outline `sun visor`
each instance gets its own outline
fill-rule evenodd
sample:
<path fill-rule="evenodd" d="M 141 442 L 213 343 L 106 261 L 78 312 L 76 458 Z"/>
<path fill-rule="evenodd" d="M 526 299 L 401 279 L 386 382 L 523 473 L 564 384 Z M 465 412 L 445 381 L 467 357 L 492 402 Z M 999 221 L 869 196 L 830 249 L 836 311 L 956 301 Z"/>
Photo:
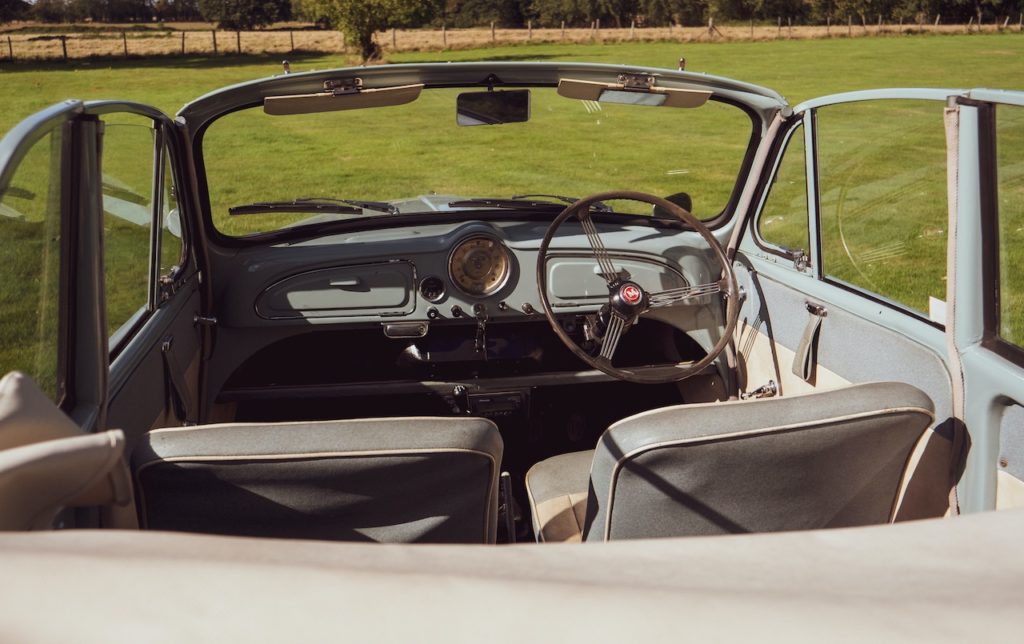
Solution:
<path fill-rule="evenodd" d="M 271 115 L 290 115 L 392 106 L 407 104 L 417 100 L 424 85 L 420 84 L 362 90 L 361 83 L 333 86 L 330 81 L 324 85 L 327 91 L 321 93 L 267 97 L 264 101 L 264 113 Z"/>
<path fill-rule="evenodd" d="M 560 79 L 558 86 L 558 94 L 567 98 L 616 103 L 687 108 L 696 108 L 705 104 L 713 92 L 708 90 L 679 89 L 653 86 L 653 80 L 646 84 L 627 81 L 622 84 L 613 84 L 570 79 Z"/>

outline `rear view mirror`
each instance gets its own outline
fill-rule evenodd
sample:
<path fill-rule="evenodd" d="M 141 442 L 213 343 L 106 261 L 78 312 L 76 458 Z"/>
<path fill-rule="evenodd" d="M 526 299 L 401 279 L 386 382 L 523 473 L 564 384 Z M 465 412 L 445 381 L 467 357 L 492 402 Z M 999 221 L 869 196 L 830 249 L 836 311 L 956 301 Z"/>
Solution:
<path fill-rule="evenodd" d="M 530 112 L 530 90 L 510 90 L 504 91 L 470 92 L 459 94 L 457 98 L 457 122 L 459 126 L 492 125 L 510 123 L 525 122 L 529 120 Z"/>

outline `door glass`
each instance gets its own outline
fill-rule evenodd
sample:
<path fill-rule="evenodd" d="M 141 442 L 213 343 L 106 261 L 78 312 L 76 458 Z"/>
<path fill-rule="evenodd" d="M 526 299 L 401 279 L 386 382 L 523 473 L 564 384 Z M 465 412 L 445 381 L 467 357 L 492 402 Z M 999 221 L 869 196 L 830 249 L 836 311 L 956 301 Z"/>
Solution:
<path fill-rule="evenodd" d="M 102 186 L 104 215 L 105 279 L 107 306 L 108 334 L 113 337 L 123 326 L 126 331 L 136 320 L 137 314 L 145 310 L 149 302 L 150 274 L 150 234 L 153 217 L 154 145 L 154 130 L 150 119 L 124 114 L 105 119 L 102 166 Z"/>
<path fill-rule="evenodd" d="M 787 250 L 803 250 L 809 257 L 810 251 L 806 185 L 804 131 L 802 126 L 798 126 L 789 138 L 780 163 L 771 184 L 765 205 L 758 220 L 758 232 L 764 241 Z"/>
<path fill-rule="evenodd" d="M 59 400 L 58 369 L 61 237 L 60 196 L 60 168 L 62 135 L 56 129 L 37 142 L 19 164 L 7 189 L 0 197 L 0 374 L 15 370 L 25 372 L 55 401 Z"/>
<path fill-rule="evenodd" d="M 999 302 L 999 334 L 1005 340 L 1019 346 L 1024 346 L 1024 241 L 1024 107 L 1001 105 L 997 109 L 996 119 L 999 234 L 1000 293 Z"/>
<path fill-rule="evenodd" d="M 162 202 L 161 213 L 160 258 L 159 276 L 167 276 L 174 267 L 180 265 L 182 257 L 182 231 L 176 188 L 174 181 L 170 155 L 165 148 L 163 160 Z"/>
<path fill-rule="evenodd" d="M 828 278 L 864 289 L 900 305 L 924 313 L 941 310 L 945 295 L 947 226 L 946 157 L 942 102 L 919 100 L 876 100 L 822 107 L 815 113 L 822 265 Z M 933 319 L 943 322 L 945 317 L 933 312 Z"/>

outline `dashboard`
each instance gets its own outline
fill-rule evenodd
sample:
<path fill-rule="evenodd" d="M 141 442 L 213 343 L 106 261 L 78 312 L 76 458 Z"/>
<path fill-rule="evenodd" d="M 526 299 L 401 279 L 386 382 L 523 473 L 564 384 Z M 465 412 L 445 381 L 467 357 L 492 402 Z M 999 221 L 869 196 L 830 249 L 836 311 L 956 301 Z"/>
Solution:
<path fill-rule="evenodd" d="M 547 227 L 535 222 L 469 222 L 408 228 L 369 230 L 253 249 L 242 260 L 225 262 L 218 274 L 229 273 L 223 294 L 225 322 L 233 326 L 379 323 L 401 335 L 425 335 L 431 323 L 462 319 L 515 320 L 543 316 L 535 275 L 538 247 Z M 692 234 L 640 225 L 602 226 L 602 238 L 617 269 L 627 271 L 631 279 L 651 292 L 711 281 L 711 267 L 702 241 Z M 568 222 L 552 243 L 546 266 L 550 302 L 556 313 L 576 314 L 592 312 L 608 301 L 608 292 L 582 229 Z"/>

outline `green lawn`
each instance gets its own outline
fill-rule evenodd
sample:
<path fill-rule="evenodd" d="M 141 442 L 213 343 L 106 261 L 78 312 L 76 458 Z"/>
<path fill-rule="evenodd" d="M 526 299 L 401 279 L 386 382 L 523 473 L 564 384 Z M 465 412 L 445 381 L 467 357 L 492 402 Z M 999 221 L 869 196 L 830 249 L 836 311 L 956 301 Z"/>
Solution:
<path fill-rule="evenodd" d="M 279 225 L 288 219 L 227 219 L 226 206 L 253 200 L 324 193 L 376 199 L 409 196 L 427 191 L 502 194 L 534 185 L 544 192 L 579 195 L 608 187 L 632 188 L 665 194 L 682 189 L 693 193 L 697 214 L 712 215 L 727 196 L 745 140 L 735 111 L 717 105 L 695 111 L 605 106 L 601 114 L 583 113 L 575 103 L 536 93 L 533 122 L 515 131 L 516 147 L 509 147 L 499 128 L 455 128 L 451 93 L 435 92 L 406 107 L 297 117 L 268 117 L 257 111 L 232 115 L 210 130 L 208 161 L 217 226 L 236 234 Z M 684 55 L 690 70 L 734 78 L 774 88 L 794 104 L 815 96 L 859 89 L 903 86 L 1024 88 L 1024 34 L 927 36 L 702 44 L 678 43 L 510 46 L 492 49 L 396 54 L 391 62 L 498 60 L 587 61 L 671 67 Z M 928 295 L 942 296 L 945 231 L 944 185 L 934 163 L 943 164 L 940 109 L 911 112 L 927 126 L 896 135 L 888 128 L 885 145 L 868 150 L 883 114 L 859 113 L 835 127 L 835 146 L 821 152 L 850 177 L 847 185 L 823 179 L 823 198 L 827 203 L 824 252 L 835 275 L 925 309 Z M 0 65 L 0 133 L 34 111 L 66 98 L 117 98 L 149 103 L 171 114 L 197 96 L 226 85 L 280 73 L 279 58 L 225 58 Z M 37 344 L 29 357 L 25 343 L 43 342 L 40 324 L 18 335 L 7 314 L 27 320 L 46 313 L 53 279 L 36 280 L 33 293 L 11 284 L 26 284 L 26 271 L 39 271 L 47 264 L 27 258 L 55 240 L 44 231 L 24 231 L 0 216 L 0 237 L 7 249 L 0 267 L 4 300 L 23 304 L 1 309 L 0 373 L 16 366 L 39 373 L 29 361 L 48 360 L 53 348 Z M 141 249 L 109 248 L 112 324 L 129 314 L 146 295 L 129 275 L 143 275 Z M 146 164 L 110 158 L 105 165 L 124 184 L 144 192 Z M 355 62 L 339 56 L 304 56 L 291 59 L 293 71 L 331 68 Z M 144 243 L 146 232 L 112 220 L 109 229 L 131 245 Z M 1006 203 L 1024 204 L 1024 188 L 1019 173 L 1004 180 Z M 1004 151 L 1021 150 L 1024 138 L 1018 125 L 1003 130 Z M 940 179 L 919 180 L 906 160 L 910 150 Z M 1024 301 L 1024 281 L 1014 278 L 1004 291 L 1004 302 Z M 1004 238 L 1014 240 L 1022 234 L 1019 208 L 1013 222 L 1004 222 Z M 1003 265 L 1017 267 L 1018 243 L 1004 250 Z M 894 209 L 885 201 L 892 193 L 917 195 Z M 1024 337 L 1024 325 L 1003 322 L 1007 334 Z M 799 241 L 801 233 L 782 225 L 778 234 Z M 672 123 L 673 136 L 663 136 L 654 126 Z M 26 241 L 15 253 L 11 241 L 33 238 L 31 253 Z M 1006 152 L 1013 167 L 1020 168 L 1020 152 Z M 799 207 L 799 195 L 786 197 L 787 208 Z M 584 135 L 565 136 L 570 126 Z M 920 276 L 907 284 L 907 274 Z"/>

